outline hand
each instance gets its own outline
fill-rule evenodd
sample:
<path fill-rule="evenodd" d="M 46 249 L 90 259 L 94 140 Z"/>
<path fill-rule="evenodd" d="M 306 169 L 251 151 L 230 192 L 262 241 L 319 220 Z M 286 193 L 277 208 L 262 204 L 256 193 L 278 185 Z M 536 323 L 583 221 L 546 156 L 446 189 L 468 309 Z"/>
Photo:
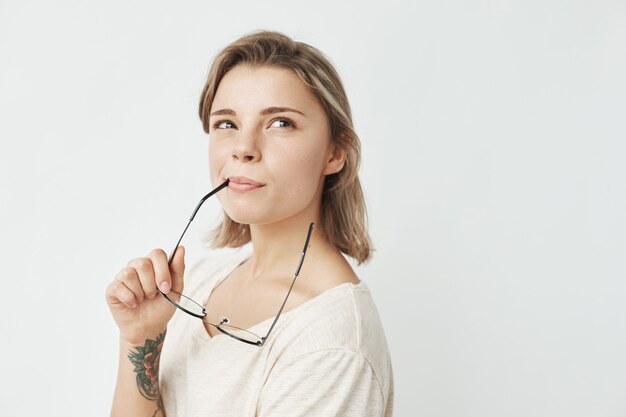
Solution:
<path fill-rule="evenodd" d="M 119 272 L 112 283 L 107 287 L 105 295 L 109 308 L 120 331 L 120 336 L 122 340 L 142 346 L 147 338 L 153 338 L 164 331 L 176 308 L 158 292 L 157 287 L 166 294 L 173 290 L 183 292 L 184 260 L 185 250 L 183 246 L 179 246 L 171 263 L 168 267 L 168 257 L 162 249 L 154 249 L 146 257 L 133 259 Z"/>

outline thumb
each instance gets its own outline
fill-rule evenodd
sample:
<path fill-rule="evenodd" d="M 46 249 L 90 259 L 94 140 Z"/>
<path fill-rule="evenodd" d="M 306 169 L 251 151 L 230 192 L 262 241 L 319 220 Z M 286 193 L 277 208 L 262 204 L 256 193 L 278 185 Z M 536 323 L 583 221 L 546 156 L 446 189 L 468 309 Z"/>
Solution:
<path fill-rule="evenodd" d="M 184 277 L 185 265 L 184 261 L 185 253 L 185 249 L 182 245 L 179 246 L 171 263 L 170 267 L 170 271 L 172 278 L 172 289 L 179 292 L 183 292 L 184 282 Z"/>

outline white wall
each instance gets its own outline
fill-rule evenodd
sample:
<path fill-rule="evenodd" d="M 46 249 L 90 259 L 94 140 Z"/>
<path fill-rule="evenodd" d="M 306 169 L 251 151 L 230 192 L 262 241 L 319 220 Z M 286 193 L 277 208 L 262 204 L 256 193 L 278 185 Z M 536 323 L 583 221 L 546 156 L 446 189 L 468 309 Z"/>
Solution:
<path fill-rule="evenodd" d="M 117 332 L 104 301 L 104 288 L 127 262 L 159 246 L 170 252 L 197 201 L 208 189 L 206 139 L 196 115 L 198 98 L 211 57 L 231 40 L 254 29 L 275 29 L 320 48 L 332 59 L 344 79 L 363 146 L 362 178 L 369 203 L 371 231 L 378 251 L 372 263 L 357 271 L 371 288 L 386 329 L 394 365 L 397 416 L 624 416 L 626 412 L 626 88 L 626 6 L 619 1 L 386 1 L 373 6 L 361 1 L 278 2 L 50 1 L 0 0 L 0 251 L 3 267 L 0 308 L 0 416 L 109 414 L 117 367 Z M 218 212 L 214 204 L 186 237 L 190 258 L 203 220 L 209 225 Z"/>

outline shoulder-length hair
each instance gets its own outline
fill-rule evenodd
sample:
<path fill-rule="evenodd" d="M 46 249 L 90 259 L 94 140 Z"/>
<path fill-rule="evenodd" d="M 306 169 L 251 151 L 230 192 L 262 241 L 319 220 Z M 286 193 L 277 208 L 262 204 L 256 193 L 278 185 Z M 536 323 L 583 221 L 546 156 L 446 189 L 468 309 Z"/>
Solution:
<path fill-rule="evenodd" d="M 227 46 L 214 57 L 199 103 L 199 114 L 205 132 L 209 133 L 209 116 L 212 103 L 221 80 L 228 71 L 240 64 L 281 67 L 293 70 L 317 98 L 324 108 L 329 121 L 331 141 L 346 151 L 345 163 L 340 171 L 326 176 L 324 184 L 321 206 L 321 228 L 326 239 L 343 253 L 353 258 L 360 264 L 370 259 L 373 249 L 367 229 L 367 211 L 358 175 L 360 160 L 360 140 L 354 130 L 349 102 L 340 78 L 327 57 L 316 48 L 303 42 L 297 42 L 282 33 L 271 31 L 255 31 L 240 38 Z M 210 238 L 213 247 L 240 247 L 251 240 L 249 225 L 235 222 L 224 212 L 223 220 L 212 232 Z"/>

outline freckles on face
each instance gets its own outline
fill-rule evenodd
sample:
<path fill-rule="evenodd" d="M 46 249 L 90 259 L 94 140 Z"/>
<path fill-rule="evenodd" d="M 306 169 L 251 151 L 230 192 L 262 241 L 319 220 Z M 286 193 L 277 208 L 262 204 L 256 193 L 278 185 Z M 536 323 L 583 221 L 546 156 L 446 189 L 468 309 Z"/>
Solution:
<path fill-rule="evenodd" d="M 320 202 L 316 192 L 323 182 L 325 165 L 329 155 L 329 125 L 325 111 L 317 99 L 295 73 L 289 69 L 263 66 L 252 67 L 245 65 L 238 65 L 229 71 L 221 81 L 210 109 L 209 154 L 211 181 L 215 187 L 226 179 L 235 176 L 249 178 L 264 185 L 248 192 L 238 192 L 230 187 L 217 194 L 227 214 L 237 222 L 251 224 L 277 221 L 297 214 Z"/>

